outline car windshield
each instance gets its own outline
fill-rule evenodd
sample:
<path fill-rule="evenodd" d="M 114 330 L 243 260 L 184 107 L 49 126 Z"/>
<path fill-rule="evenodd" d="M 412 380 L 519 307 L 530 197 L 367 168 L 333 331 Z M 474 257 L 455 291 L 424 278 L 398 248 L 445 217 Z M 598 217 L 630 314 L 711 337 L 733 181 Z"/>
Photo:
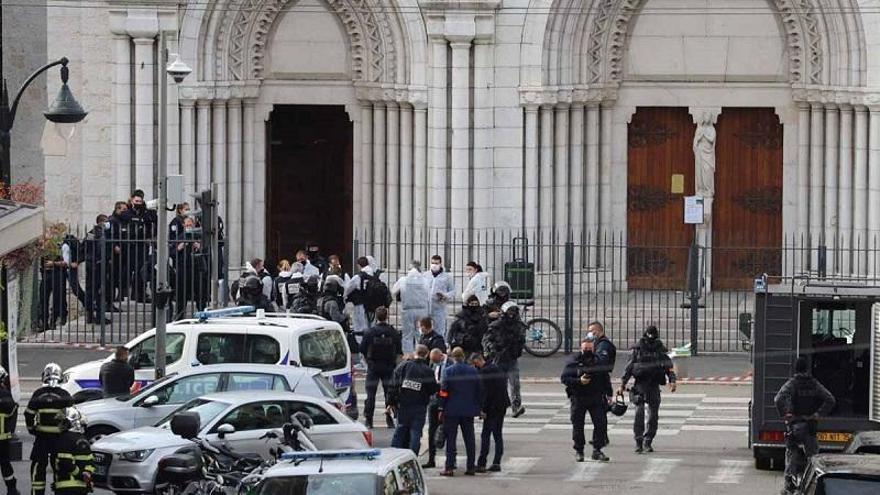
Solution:
<path fill-rule="evenodd" d="M 144 394 L 152 390 L 157 386 L 167 382 L 173 378 L 177 376 L 177 373 L 172 373 L 152 382 L 146 386 L 142 388 L 133 394 L 128 394 L 117 397 L 116 396 L 116 400 L 121 401 L 127 401 L 134 397 Z"/>
<path fill-rule="evenodd" d="M 302 366 L 318 368 L 324 371 L 336 370 L 347 367 L 347 344 L 341 332 L 331 329 L 327 329 L 304 334 L 299 338 L 300 360 Z"/>
<path fill-rule="evenodd" d="M 371 474 L 328 474 L 326 475 L 306 475 L 289 477 L 271 478 L 262 483 L 258 495 L 373 495 L 377 494 L 378 481 L 376 476 Z"/>
<path fill-rule="evenodd" d="M 854 478 L 831 476 L 833 477 L 824 477 L 821 482 L 821 486 L 824 490 L 817 491 L 825 495 L 874 495 L 880 492 L 880 478 Z"/>
<path fill-rule="evenodd" d="M 154 425 L 161 428 L 170 428 L 170 423 L 175 414 L 182 412 L 194 412 L 198 413 L 200 420 L 200 425 L 205 426 L 217 416 L 229 407 L 228 403 L 198 398 L 192 400 L 178 408 Z"/>

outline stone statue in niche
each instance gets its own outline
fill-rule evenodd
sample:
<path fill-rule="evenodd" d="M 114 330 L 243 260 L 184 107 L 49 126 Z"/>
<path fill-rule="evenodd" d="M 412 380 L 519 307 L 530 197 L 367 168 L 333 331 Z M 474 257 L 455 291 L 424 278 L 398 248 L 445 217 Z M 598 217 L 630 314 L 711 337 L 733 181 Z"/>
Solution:
<path fill-rule="evenodd" d="M 715 155 L 716 133 L 712 116 L 708 111 L 701 115 L 695 134 L 693 145 L 693 149 L 695 157 L 696 194 L 703 197 L 707 200 L 711 200 L 714 196 L 715 168 L 716 159 Z"/>

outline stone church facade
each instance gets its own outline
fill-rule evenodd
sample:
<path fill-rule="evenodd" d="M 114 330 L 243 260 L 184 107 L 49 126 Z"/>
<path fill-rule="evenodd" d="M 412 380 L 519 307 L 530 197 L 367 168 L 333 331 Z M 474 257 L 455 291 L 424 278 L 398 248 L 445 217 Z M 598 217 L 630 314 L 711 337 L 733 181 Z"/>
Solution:
<path fill-rule="evenodd" d="M 195 69 L 183 85 L 171 85 L 169 171 L 183 175 L 189 193 L 218 182 L 233 263 L 255 256 L 289 252 L 297 243 L 350 241 L 356 228 L 384 232 L 394 240 L 431 229 L 467 241 L 489 229 L 508 228 L 580 238 L 613 231 L 632 244 L 688 245 L 696 234 L 702 244 L 727 247 L 780 246 L 788 235 L 837 240 L 850 253 L 839 261 L 841 270 L 862 275 L 870 269 L 867 254 L 850 249 L 880 234 L 880 4 L 871 0 L 238 0 L 166 2 L 144 1 L 141 7 L 108 1 L 103 8 L 47 7 L 48 57 L 70 57 L 73 89 L 92 113 L 62 153 L 45 153 L 48 209 L 54 217 L 84 223 L 138 187 L 153 195 L 156 175 L 157 33 L 171 31 L 170 50 Z M 682 220 L 682 196 L 700 193 L 710 206 L 706 223 L 695 231 Z"/>

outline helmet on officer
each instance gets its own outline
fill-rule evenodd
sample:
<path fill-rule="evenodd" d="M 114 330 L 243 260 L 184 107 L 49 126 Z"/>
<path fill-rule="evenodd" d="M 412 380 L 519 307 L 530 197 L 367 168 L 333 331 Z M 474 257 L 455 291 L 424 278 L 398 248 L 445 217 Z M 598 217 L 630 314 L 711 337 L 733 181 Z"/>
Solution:
<path fill-rule="evenodd" d="M 301 291 L 305 294 L 313 296 L 317 295 L 319 282 L 318 281 L 318 276 L 312 275 L 305 280 L 300 286 Z"/>
<path fill-rule="evenodd" d="M 496 297 L 500 297 L 506 300 L 506 299 L 510 297 L 512 291 L 510 285 L 505 281 L 497 281 L 493 286 L 492 292 Z"/>
<path fill-rule="evenodd" d="M 333 295 L 337 295 L 340 291 L 343 285 L 342 280 L 339 276 L 335 275 L 328 275 L 324 282 L 323 289 L 324 294 Z"/>
<path fill-rule="evenodd" d="M 45 366 L 41 376 L 42 383 L 45 385 L 51 386 L 53 387 L 58 386 L 62 378 L 62 368 L 58 364 L 54 363 L 50 363 Z"/>
<path fill-rule="evenodd" d="M 659 333 L 658 328 L 654 325 L 650 325 L 644 330 L 643 338 L 651 342 L 656 341 L 659 337 Z"/>
<path fill-rule="evenodd" d="M 245 281 L 243 289 L 244 289 L 245 293 L 252 295 L 262 292 L 262 283 L 258 277 L 254 276 L 249 276 Z"/>
<path fill-rule="evenodd" d="M 519 307 L 516 302 L 510 301 L 504 303 L 501 307 L 502 314 L 507 318 L 517 318 L 519 315 Z"/>
<path fill-rule="evenodd" d="M 78 433 L 84 433 L 86 428 L 86 417 L 75 407 L 69 407 L 65 409 L 65 417 L 63 422 L 63 426 L 66 430 Z"/>

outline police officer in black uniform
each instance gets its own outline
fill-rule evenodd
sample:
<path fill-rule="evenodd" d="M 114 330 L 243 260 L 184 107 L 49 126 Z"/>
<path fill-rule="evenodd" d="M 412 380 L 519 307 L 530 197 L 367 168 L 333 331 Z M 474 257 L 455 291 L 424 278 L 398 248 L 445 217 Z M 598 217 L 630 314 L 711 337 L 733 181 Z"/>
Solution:
<path fill-rule="evenodd" d="M 0 470 L 7 488 L 7 495 L 18 495 L 11 457 L 10 443 L 17 424 L 18 412 L 18 405 L 14 400 L 11 393 L 8 372 L 0 365 Z"/>
<path fill-rule="evenodd" d="M 359 346 L 355 337 L 351 331 L 347 316 L 344 311 L 345 305 L 342 295 L 342 279 L 335 275 L 328 275 L 322 288 L 322 294 L 318 301 L 318 309 L 319 315 L 330 321 L 334 321 L 340 325 L 345 333 L 350 350 L 353 354 L 359 352 Z"/>
<path fill-rule="evenodd" d="M 109 324 L 110 320 L 106 318 L 105 312 L 111 310 L 112 303 L 109 296 L 111 292 L 109 283 L 110 269 L 109 263 L 110 255 L 108 251 L 111 247 L 107 240 L 108 229 L 105 227 L 108 222 L 106 215 L 101 214 L 96 217 L 96 224 L 84 239 L 83 248 L 85 252 L 86 269 L 86 288 L 85 292 L 86 322 L 90 324 L 99 324 L 103 318 L 105 324 Z"/>
<path fill-rule="evenodd" d="M 608 401 L 613 392 L 609 374 L 599 362 L 594 350 L 595 337 L 589 334 L 581 344 L 581 352 L 566 364 L 561 376 L 561 382 L 565 385 L 567 394 L 571 401 L 571 419 L 573 430 L 573 438 L 576 462 L 584 462 L 585 437 L 584 433 L 585 415 L 589 413 L 593 426 L 592 443 L 593 447 L 592 460 L 606 462 L 610 460 L 602 451 L 607 441 L 607 413 Z"/>
<path fill-rule="evenodd" d="M 640 341 L 633 347 L 630 359 L 626 366 L 619 392 L 622 396 L 631 377 L 635 377 L 635 384 L 631 392 L 631 401 L 636 407 L 633 430 L 636 444 L 635 452 L 639 454 L 646 452 L 653 452 L 652 442 L 657 432 L 661 399 L 660 387 L 668 382 L 670 392 L 676 392 L 676 378 L 668 351 L 660 339 L 657 327 L 651 324 L 646 329 Z M 648 409 L 647 430 L 645 412 L 646 405 Z"/>
<path fill-rule="evenodd" d="M 128 246 L 126 242 L 129 236 L 127 213 L 129 206 L 125 201 L 119 201 L 115 203 L 114 212 L 110 215 L 109 220 L 111 228 L 109 238 L 111 241 L 112 247 L 107 255 L 111 258 L 112 273 L 110 277 L 113 282 L 113 286 L 118 293 L 113 299 L 119 302 L 130 294 L 130 285 L 131 281 L 130 274 L 127 269 L 129 265 L 128 258 Z"/>
<path fill-rule="evenodd" d="M 123 221 L 128 227 L 128 265 L 125 269 L 132 275 L 132 295 L 136 301 L 150 304 L 151 300 L 146 295 L 146 285 L 152 277 L 152 263 L 149 262 L 151 249 L 149 241 L 154 237 L 157 220 L 156 211 L 147 210 L 143 190 L 135 190 L 130 199 L 129 209 L 124 212 L 122 216 Z"/>
<path fill-rule="evenodd" d="M 364 406 L 365 425 L 369 428 L 373 428 L 373 416 L 375 404 L 375 399 L 379 384 L 381 383 L 386 397 L 386 407 L 388 406 L 387 400 L 391 387 L 391 381 L 398 359 L 402 354 L 402 341 L 401 334 L 387 322 L 388 316 L 388 310 L 384 307 L 378 307 L 375 313 L 377 323 L 365 332 L 360 345 L 360 351 L 367 361 L 367 373 L 365 385 L 367 395 Z M 393 418 L 386 412 L 386 423 L 389 428 L 394 428 Z"/>
<path fill-rule="evenodd" d="M 471 294 L 455 318 L 449 329 L 448 335 L 450 344 L 450 348 L 461 347 L 465 352 L 469 356 L 475 353 L 482 353 L 483 349 L 482 344 L 482 338 L 488 328 L 488 320 L 477 296 Z"/>
<path fill-rule="evenodd" d="M 313 274 L 301 283 L 299 289 L 299 293 L 294 297 L 291 308 L 294 313 L 309 314 L 318 314 L 319 309 L 318 306 L 319 277 Z"/>
<path fill-rule="evenodd" d="M 388 395 L 388 405 L 386 412 L 393 410 L 397 411 L 398 422 L 392 440 L 392 447 L 403 448 L 410 448 L 418 455 L 420 448 L 420 441 L 426 418 L 427 408 L 432 396 L 439 390 L 439 385 L 435 380 L 434 375 L 427 361 L 429 351 L 427 347 L 421 344 L 416 346 L 414 353 L 414 359 L 402 362 L 394 371 L 392 380 L 393 384 Z"/>
<path fill-rule="evenodd" d="M 84 495 L 91 491 L 91 478 L 95 471 L 94 460 L 88 440 L 84 437 L 85 427 L 84 420 L 81 414 L 74 406 L 66 409 L 62 427 L 64 431 L 59 436 L 53 463 L 54 481 L 53 488 L 56 495 Z"/>
<path fill-rule="evenodd" d="M 253 306 L 257 309 L 263 309 L 268 312 L 274 311 L 274 306 L 270 300 L 262 293 L 262 282 L 255 276 L 248 276 L 240 290 L 240 294 L 237 303 L 240 306 Z"/>
<path fill-rule="evenodd" d="M 63 430 L 66 409 L 73 406 L 74 402 L 70 394 L 59 386 L 62 375 L 61 367 L 53 362 L 46 365 L 42 373 L 43 386 L 34 392 L 25 411 L 25 418 L 28 431 L 36 437 L 31 454 L 31 495 L 44 495 L 46 487 L 46 472 L 50 462 L 54 459 L 59 438 Z"/>
<path fill-rule="evenodd" d="M 525 408 L 522 404 L 518 359 L 521 357 L 525 343 L 525 334 L 527 327 L 521 320 L 518 305 L 512 301 L 507 301 L 501 308 L 501 317 L 489 324 L 482 343 L 485 354 L 486 360 L 498 366 L 506 374 L 511 405 L 512 416 L 516 418 L 525 413 Z"/>
<path fill-rule="evenodd" d="M 801 475 L 809 458 L 818 452 L 817 432 L 818 419 L 831 413 L 835 406 L 835 398 L 811 373 L 808 359 L 803 355 L 796 359 L 794 376 L 785 383 L 775 397 L 774 402 L 778 412 L 785 422 L 786 429 L 785 438 L 786 449 L 785 454 L 785 493 L 794 493 L 796 486 L 796 478 Z"/>

